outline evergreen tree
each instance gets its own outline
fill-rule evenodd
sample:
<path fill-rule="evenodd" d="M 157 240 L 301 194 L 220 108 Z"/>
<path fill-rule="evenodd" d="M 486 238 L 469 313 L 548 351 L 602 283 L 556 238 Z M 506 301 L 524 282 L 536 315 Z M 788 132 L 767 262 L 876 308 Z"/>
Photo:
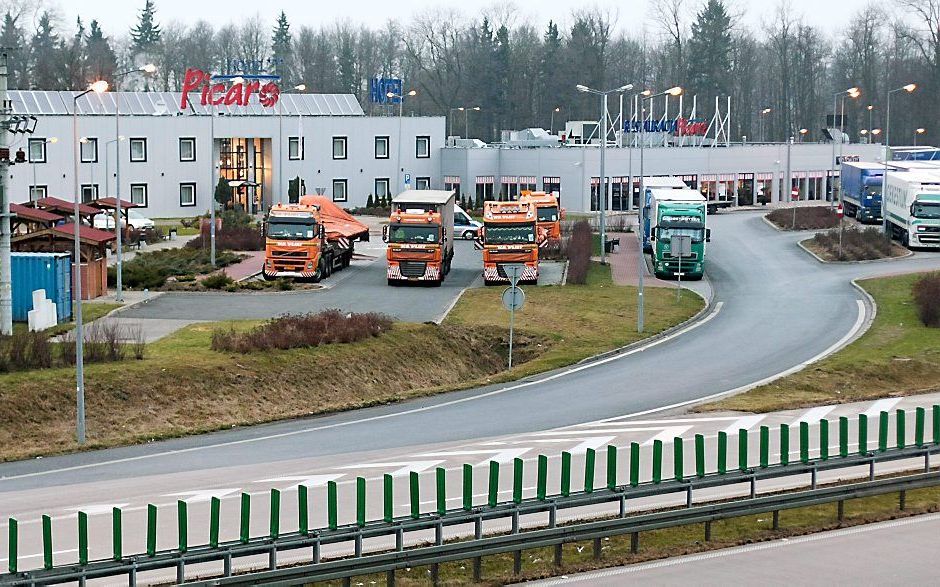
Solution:
<path fill-rule="evenodd" d="M 83 88 L 89 80 L 86 71 L 86 46 L 85 42 L 86 38 L 85 28 L 80 16 L 76 20 L 76 32 L 72 39 L 71 43 L 64 47 L 66 58 L 64 65 L 67 71 L 66 75 L 68 88 L 74 90 L 84 89 Z"/>
<path fill-rule="evenodd" d="M 538 90 L 536 94 L 537 104 L 537 111 L 543 123 L 549 122 L 551 118 L 551 112 L 557 105 L 558 92 L 554 91 L 560 81 L 558 75 L 558 64 L 561 47 L 561 42 L 557 24 L 550 20 L 544 36 L 539 60 L 538 83 Z M 553 102 L 552 98 L 557 98 Z"/>
<path fill-rule="evenodd" d="M 292 40 L 290 30 L 290 26 L 284 11 L 282 10 L 277 20 L 276 26 L 273 32 L 272 41 L 272 58 L 273 64 L 272 73 L 281 77 L 282 84 L 293 86 L 292 75 L 292 67 L 293 57 Z"/>
<path fill-rule="evenodd" d="M 86 43 L 86 69 L 90 78 L 96 80 L 103 79 L 113 83 L 112 77 L 116 68 L 116 55 L 108 39 L 104 36 L 97 20 L 91 20 L 89 32 Z"/>
<path fill-rule="evenodd" d="M 26 52 L 21 50 L 13 53 L 8 61 L 8 67 L 9 73 L 8 84 L 11 89 L 24 89 L 28 87 L 28 65 Z M 2 28 L 0 32 L 0 46 L 11 48 L 23 48 L 25 44 L 25 35 L 17 23 L 18 17 L 14 17 L 9 11 L 4 15 Z"/>
<path fill-rule="evenodd" d="M 151 53 L 157 46 L 161 39 L 161 30 L 159 25 L 155 21 L 155 16 L 156 10 L 153 0 L 145 0 L 145 5 L 140 13 L 138 23 L 131 31 L 132 49 L 134 54 L 143 53 Z"/>
<path fill-rule="evenodd" d="M 730 86 L 730 72 L 732 65 L 732 22 L 722 0 L 709 0 L 691 27 L 691 37 L 688 42 L 688 76 L 691 93 L 712 97 L 727 93 Z"/>
<path fill-rule="evenodd" d="M 37 30 L 30 43 L 30 53 L 32 68 L 31 86 L 35 89 L 48 90 L 58 90 L 63 89 L 63 61 L 60 40 L 55 30 L 48 12 L 43 12 L 39 18 Z"/>
<path fill-rule="evenodd" d="M 357 93 L 358 89 L 358 80 L 357 76 L 355 43 L 351 33 L 345 30 L 340 36 L 340 42 L 339 51 L 336 58 L 339 72 L 339 80 L 341 87 L 342 93 Z"/>

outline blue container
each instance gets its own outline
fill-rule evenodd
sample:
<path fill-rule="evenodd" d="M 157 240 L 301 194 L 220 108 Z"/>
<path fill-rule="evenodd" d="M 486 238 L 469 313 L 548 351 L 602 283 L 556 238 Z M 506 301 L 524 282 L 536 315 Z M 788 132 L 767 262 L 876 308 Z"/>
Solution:
<path fill-rule="evenodd" d="M 11 269 L 12 273 L 13 321 L 25 322 L 28 320 L 28 312 L 33 309 L 32 292 L 43 288 L 46 298 L 56 303 L 58 323 L 70 322 L 72 314 L 71 277 L 71 255 L 64 253 L 12 253 Z"/>

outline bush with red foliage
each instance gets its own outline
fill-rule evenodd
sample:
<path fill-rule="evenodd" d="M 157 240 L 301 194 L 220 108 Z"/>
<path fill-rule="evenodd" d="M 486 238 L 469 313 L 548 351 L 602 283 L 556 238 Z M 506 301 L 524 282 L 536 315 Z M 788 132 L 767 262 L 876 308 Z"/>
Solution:
<path fill-rule="evenodd" d="M 587 221 L 581 220 L 574 225 L 571 236 L 567 243 L 566 254 L 569 262 L 568 267 L 567 282 L 574 284 L 586 284 L 593 244 L 591 228 Z"/>
<path fill-rule="evenodd" d="M 917 306 L 918 316 L 924 325 L 930 327 L 940 327 L 940 273 L 935 273 L 922 278 L 915 283 L 913 289 L 913 295 L 916 306 Z"/>
<path fill-rule="evenodd" d="M 273 319 L 248 331 L 218 330 L 213 332 L 211 346 L 212 350 L 245 353 L 270 350 L 315 347 L 326 344 L 355 342 L 379 335 L 391 329 L 392 319 L 385 315 L 376 313 L 347 313 L 334 309 L 330 309 L 315 314 L 287 315 Z"/>
<path fill-rule="evenodd" d="M 247 251 L 258 251 L 264 249 L 264 236 L 258 227 L 254 226 L 223 226 L 216 234 L 216 250 Z M 190 248 L 205 248 L 209 246 L 210 238 L 207 226 L 200 235 L 185 244 Z"/>

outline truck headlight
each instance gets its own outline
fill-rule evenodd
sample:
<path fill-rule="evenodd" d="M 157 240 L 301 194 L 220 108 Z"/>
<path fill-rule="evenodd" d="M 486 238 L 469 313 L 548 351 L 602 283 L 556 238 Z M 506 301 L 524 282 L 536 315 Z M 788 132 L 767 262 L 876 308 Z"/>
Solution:
<path fill-rule="evenodd" d="M 918 226 L 917 231 L 920 232 L 925 232 L 927 229 L 927 227 L 925 226 Z"/>
<path fill-rule="evenodd" d="M 312 261 L 308 261 L 306 265 L 307 269 L 313 269 L 314 267 L 314 265 Z"/>

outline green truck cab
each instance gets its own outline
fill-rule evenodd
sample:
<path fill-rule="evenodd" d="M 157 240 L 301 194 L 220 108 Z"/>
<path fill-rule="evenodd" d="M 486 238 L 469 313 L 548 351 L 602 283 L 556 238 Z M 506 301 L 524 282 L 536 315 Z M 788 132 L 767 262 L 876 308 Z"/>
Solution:
<path fill-rule="evenodd" d="M 647 190 L 647 208 L 645 212 L 652 225 L 650 233 L 650 251 L 654 274 L 659 278 L 674 278 L 679 276 L 680 268 L 683 279 L 697 280 L 702 278 L 705 270 L 706 244 L 710 239 L 710 230 L 706 226 L 707 216 L 706 199 L 698 191 L 690 189 L 654 189 Z M 673 252 L 672 241 L 676 235 L 685 235 L 691 237 L 691 255 L 680 257 Z"/>

